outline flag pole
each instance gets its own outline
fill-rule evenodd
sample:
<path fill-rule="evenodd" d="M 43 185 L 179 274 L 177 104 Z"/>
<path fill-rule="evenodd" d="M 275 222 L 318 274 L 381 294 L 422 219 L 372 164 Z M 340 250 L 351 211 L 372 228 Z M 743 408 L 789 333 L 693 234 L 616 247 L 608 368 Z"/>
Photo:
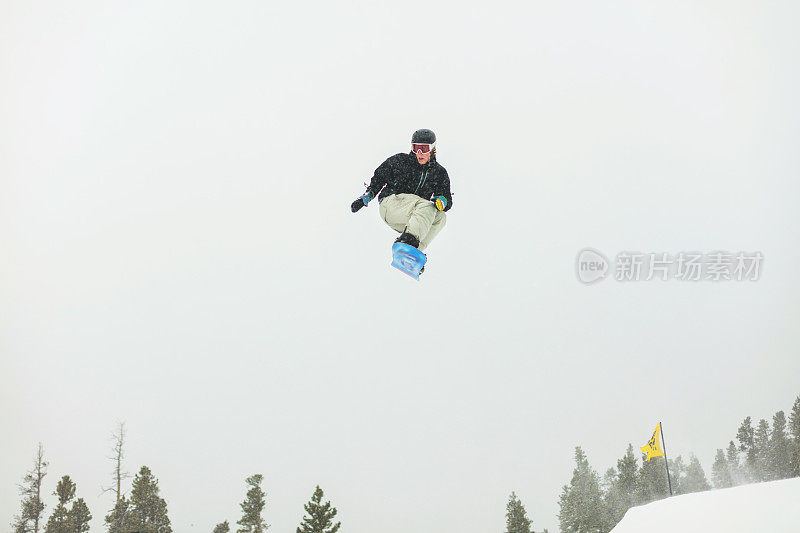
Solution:
<path fill-rule="evenodd" d="M 663 432 L 663 425 L 659 421 L 659 427 L 661 434 L 661 442 L 664 453 L 666 469 L 668 477 L 668 481 L 670 493 L 671 497 L 673 494 L 671 486 L 671 480 L 669 472 L 667 455 Z"/>

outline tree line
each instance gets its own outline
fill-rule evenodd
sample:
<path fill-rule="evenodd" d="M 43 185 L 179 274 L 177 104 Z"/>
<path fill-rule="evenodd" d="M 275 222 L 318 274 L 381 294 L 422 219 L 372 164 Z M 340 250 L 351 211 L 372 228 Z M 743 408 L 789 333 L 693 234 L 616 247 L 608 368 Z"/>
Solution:
<path fill-rule="evenodd" d="M 800 476 L 800 396 L 797 396 L 787 420 L 784 411 L 778 411 L 772 418 L 772 424 L 761 418 L 755 428 L 751 417 L 746 417 L 725 449 L 717 449 L 710 483 L 696 455 L 691 454 L 686 461 L 681 455 L 668 461 L 673 492 L 677 495 L 707 490 L 725 488 L 748 483 L 768 481 Z M 633 445 L 629 443 L 623 457 L 600 478 L 580 446 L 575 448 L 575 466 L 570 483 L 563 486 L 559 499 L 559 523 L 562 533 L 608 533 L 630 508 L 668 497 L 669 487 L 663 456 L 646 461 L 644 453 L 638 461 Z M 21 498 L 20 512 L 11 523 L 14 533 L 84 533 L 89 531 L 92 514 L 83 498 L 75 499 L 77 487 L 68 474 L 57 482 L 54 493 L 59 501 L 47 521 L 43 520 L 45 507 L 42 496 L 48 464 L 44 459 L 43 446 L 39 444 L 32 469 L 27 472 L 19 486 Z M 116 503 L 104 518 L 108 533 L 172 533 L 166 501 L 161 497 L 157 479 L 146 465 L 134 477 L 129 498 L 123 493 L 122 482 L 130 476 L 123 468 L 125 433 L 124 423 L 115 432 L 113 486 L 105 490 L 115 493 Z M 267 496 L 261 487 L 263 476 L 257 473 L 245 479 L 247 491 L 241 505 L 242 514 L 236 533 L 264 533 L 269 526 L 263 519 Z M 329 500 L 323 503 L 324 491 L 317 485 L 310 501 L 304 505 L 306 513 L 295 533 L 337 533 L 342 522 L 333 522 L 338 513 Z M 522 503 L 513 491 L 506 506 L 506 533 L 535 533 Z M 231 526 L 227 520 L 214 526 L 213 533 L 229 533 Z"/>
<path fill-rule="evenodd" d="M 751 417 L 746 417 L 737 430 L 735 440 L 731 440 L 726 449 L 717 449 L 709 481 L 697 457 L 693 454 L 686 460 L 680 456 L 667 461 L 674 495 L 708 490 L 725 488 L 748 483 L 776 480 L 800 476 L 800 396 L 798 396 L 787 419 L 783 411 L 778 411 L 772 418 L 772 425 L 762 418 L 754 428 Z M 581 446 L 576 447 L 574 455 L 576 465 L 570 483 L 563 486 L 559 499 L 559 522 L 562 533 L 607 533 L 618 523 L 629 508 L 668 497 L 670 490 L 663 456 L 646 461 L 643 453 L 640 465 L 632 445 L 628 444 L 625 455 L 617 461 L 617 465 L 606 470 L 602 478 L 591 466 Z"/>
<path fill-rule="evenodd" d="M 103 490 L 113 492 L 116 497 L 114 506 L 105 517 L 105 526 L 108 533 L 173 533 L 165 498 L 161 498 L 158 480 L 147 466 L 142 466 L 133 479 L 129 497 L 122 489 L 124 480 L 130 477 L 122 466 L 124 456 L 125 430 L 124 424 L 120 424 L 114 434 L 114 454 L 113 487 Z M 75 499 L 77 486 L 67 474 L 59 480 L 53 493 L 58 497 L 58 503 L 45 523 L 45 505 L 42 498 L 49 464 L 45 461 L 43 445 L 39 443 L 32 469 L 26 473 L 19 487 L 21 499 L 20 510 L 11 523 L 14 533 L 84 533 L 90 530 L 91 513 L 83 498 Z M 264 533 L 269 526 L 262 517 L 266 504 L 266 495 L 261 486 L 263 479 L 262 474 L 255 474 L 245 479 L 247 491 L 244 500 L 240 505 L 243 516 L 236 522 L 239 526 L 236 533 Z M 323 503 L 324 491 L 317 485 L 310 501 L 304 505 L 306 513 L 295 533 L 336 533 L 341 526 L 341 522 L 333 522 L 338 513 L 329 500 Z M 230 523 L 226 520 L 214 526 L 213 533 L 230 533 Z"/>

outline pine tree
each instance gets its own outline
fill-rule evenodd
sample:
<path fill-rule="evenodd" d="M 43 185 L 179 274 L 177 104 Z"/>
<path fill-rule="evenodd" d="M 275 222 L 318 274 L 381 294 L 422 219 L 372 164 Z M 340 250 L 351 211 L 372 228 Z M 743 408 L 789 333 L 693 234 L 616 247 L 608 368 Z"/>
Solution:
<path fill-rule="evenodd" d="M 669 460 L 669 467 L 670 477 L 668 480 L 668 487 L 670 483 L 674 494 L 685 494 L 684 485 L 687 471 L 687 467 L 683 461 L 682 456 L 678 455 L 674 460 Z"/>
<path fill-rule="evenodd" d="M 791 455 L 791 464 L 789 469 L 791 477 L 800 476 L 800 396 L 798 396 L 794 403 L 789 416 L 789 437 L 792 443 L 790 455 Z"/>
<path fill-rule="evenodd" d="M 622 506 L 618 501 L 618 496 L 614 488 L 618 475 L 617 470 L 613 467 L 607 469 L 601 481 L 600 485 L 601 493 L 603 497 L 602 513 L 603 531 L 609 530 L 615 525 L 615 510 Z"/>
<path fill-rule="evenodd" d="M 76 484 L 66 475 L 58 482 L 56 490 L 53 494 L 58 497 L 59 502 L 49 519 L 45 528 L 46 533 L 82 533 L 89 530 L 89 523 L 92 517 L 83 497 L 72 503 L 71 509 L 67 510 L 67 504 L 75 498 L 76 488 Z"/>
<path fill-rule="evenodd" d="M 613 467 L 608 468 L 600 481 L 600 486 L 601 490 L 604 494 L 609 492 L 615 481 L 618 475 L 616 469 Z"/>
<path fill-rule="evenodd" d="M 733 478 L 730 469 L 729 464 L 722 449 L 717 449 L 715 460 L 712 466 L 712 478 L 715 488 L 726 488 L 734 486 Z"/>
<path fill-rule="evenodd" d="M 773 423 L 768 446 L 767 459 L 768 467 L 772 475 L 772 479 L 784 479 L 792 476 L 791 471 L 792 448 L 791 443 L 786 433 L 786 419 L 783 411 L 778 411 L 773 418 Z"/>
<path fill-rule="evenodd" d="M 317 485 L 314 493 L 310 501 L 303 506 L 308 516 L 304 516 L 301 525 L 296 529 L 296 533 L 336 533 L 341 526 L 341 522 L 332 523 L 337 514 L 337 509 L 331 507 L 331 501 L 321 504 L 324 494 L 321 488 Z"/>
<path fill-rule="evenodd" d="M 591 468 L 581 447 L 576 447 L 575 452 L 576 467 L 574 470 L 570 485 L 565 485 L 559 500 L 560 511 L 558 516 L 562 533 L 594 533 L 603 531 L 604 521 L 603 501 L 597 473 Z"/>
<path fill-rule="evenodd" d="M 262 518 L 262 513 L 265 507 L 265 495 L 260 486 L 264 477 L 260 474 L 256 474 L 246 479 L 246 483 L 249 488 L 246 495 L 246 499 L 240 504 L 243 514 L 242 518 L 237 523 L 243 527 L 238 529 L 236 533 L 262 533 L 269 527 Z"/>
<path fill-rule="evenodd" d="M 755 432 L 754 438 L 755 462 L 755 470 L 754 481 L 766 481 L 774 479 L 771 471 L 769 467 L 769 442 L 770 438 L 769 429 L 769 425 L 765 419 L 761 419 Z"/>
<path fill-rule="evenodd" d="M 689 493 L 709 490 L 711 488 L 700 462 L 696 456 L 693 453 L 690 457 L 689 464 L 686 469 L 686 475 L 682 485 L 682 493 Z"/>
<path fill-rule="evenodd" d="M 641 505 L 665 498 L 669 496 L 669 482 L 663 457 L 657 457 L 647 461 L 645 453 L 642 456 L 642 466 L 639 471 L 636 494 L 637 505 Z"/>
<path fill-rule="evenodd" d="M 86 503 L 83 498 L 78 498 L 73 504 L 69 512 L 68 519 L 72 526 L 72 529 L 70 533 L 85 533 L 89 531 L 90 527 L 89 523 L 92 519 L 92 516 Z"/>
<path fill-rule="evenodd" d="M 72 533 L 73 529 L 70 519 L 69 512 L 66 505 L 75 497 L 76 487 L 67 474 L 58 482 L 56 490 L 53 494 L 58 497 L 58 503 L 47 523 L 45 529 L 46 533 Z"/>
<path fill-rule="evenodd" d="M 606 523 L 606 529 L 611 529 L 619 522 L 627 511 L 636 504 L 636 493 L 638 469 L 636 457 L 634 453 L 633 446 L 629 443 L 626 453 L 622 458 L 617 461 L 616 477 L 607 489 L 605 493 Z"/>
<path fill-rule="evenodd" d="M 745 453 L 744 463 L 742 466 L 742 481 L 745 482 L 756 480 L 756 454 L 754 440 L 754 436 L 755 432 L 752 426 L 751 417 L 747 416 L 744 420 L 737 431 L 737 439 L 739 443 L 739 450 Z"/>
<path fill-rule="evenodd" d="M 744 477 L 738 455 L 738 451 L 734 442 L 735 441 L 729 441 L 729 445 L 726 451 L 726 459 L 728 464 L 728 468 L 732 478 L 733 486 L 736 486 L 744 482 Z"/>
<path fill-rule="evenodd" d="M 130 508 L 130 504 L 124 495 L 116 503 L 114 507 L 105 518 L 108 530 L 108 533 L 123 533 L 128 530 L 126 527 Z"/>
<path fill-rule="evenodd" d="M 158 481 L 147 466 L 142 466 L 138 474 L 134 477 L 130 500 L 126 501 L 124 497 L 119 501 L 111 515 L 106 517 L 110 533 L 168 533 L 172 532 L 166 501 L 159 496 Z"/>
<path fill-rule="evenodd" d="M 507 504 L 506 523 L 506 533 L 531 533 L 531 520 L 527 517 L 525 508 L 513 490 Z"/>
<path fill-rule="evenodd" d="M 230 526 L 227 520 L 223 522 L 216 525 L 213 531 L 213 533 L 229 533 L 230 531 Z"/>
<path fill-rule="evenodd" d="M 13 519 L 12 526 L 15 533 L 39 533 L 40 523 L 45 506 L 41 498 L 41 494 L 43 479 L 46 475 L 48 463 L 44 460 L 43 445 L 39 443 L 33 468 L 24 476 L 22 484 L 18 485 L 19 490 L 22 497 L 20 514 Z"/>

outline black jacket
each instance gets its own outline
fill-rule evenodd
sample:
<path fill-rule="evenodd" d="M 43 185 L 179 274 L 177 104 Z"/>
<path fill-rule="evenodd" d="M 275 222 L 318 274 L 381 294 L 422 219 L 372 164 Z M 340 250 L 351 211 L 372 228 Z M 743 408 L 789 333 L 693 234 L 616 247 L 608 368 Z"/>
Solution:
<path fill-rule="evenodd" d="M 420 165 L 415 155 L 411 153 L 399 153 L 385 160 L 375 171 L 367 190 L 374 198 L 379 193 L 379 201 L 390 195 L 405 193 L 415 194 L 426 200 L 439 196 L 444 196 L 447 200 L 445 211 L 449 210 L 453 204 L 448 173 L 443 166 L 436 162 L 434 154 L 426 165 Z"/>

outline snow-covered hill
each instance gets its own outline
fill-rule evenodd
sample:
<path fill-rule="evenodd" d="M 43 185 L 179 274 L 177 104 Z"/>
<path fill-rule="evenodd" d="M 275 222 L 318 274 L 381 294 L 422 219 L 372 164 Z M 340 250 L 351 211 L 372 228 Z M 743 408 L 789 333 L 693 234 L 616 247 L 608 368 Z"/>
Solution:
<path fill-rule="evenodd" d="M 701 532 L 705 533 L 740 532 L 800 533 L 800 478 L 789 479 L 677 496 L 630 509 L 611 533 L 676 533 Z"/>

